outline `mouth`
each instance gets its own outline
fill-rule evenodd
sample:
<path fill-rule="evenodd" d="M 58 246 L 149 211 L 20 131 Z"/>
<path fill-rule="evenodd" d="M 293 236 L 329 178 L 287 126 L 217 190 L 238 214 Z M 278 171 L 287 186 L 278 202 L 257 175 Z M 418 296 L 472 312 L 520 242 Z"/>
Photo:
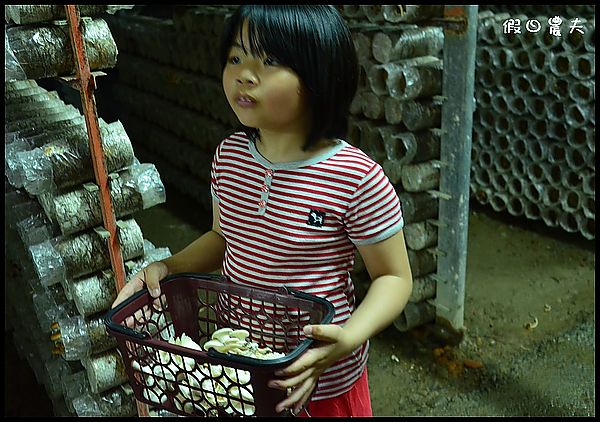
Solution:
<path fill-rule="evenodd" d="M 255 105 L 256 104 L 256 100 L 252 97 L 244 94 L 239 94 L 241 95 L 236 96 L 235 101 L 238 106 L 243 107 L 251 107 Z"/>

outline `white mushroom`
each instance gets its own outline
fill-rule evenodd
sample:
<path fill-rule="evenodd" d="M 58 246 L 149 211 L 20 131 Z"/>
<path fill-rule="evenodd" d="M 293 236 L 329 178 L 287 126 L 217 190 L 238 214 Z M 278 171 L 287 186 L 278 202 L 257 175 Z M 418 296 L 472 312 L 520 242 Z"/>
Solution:
<path fill-rule="evenodd" d="M 147 388 L 143 390 L 143 397 L 150 401 L 151 401 L 158 404 L 162 404 L 166 403 L 167 399 L 168 399 L 166 395 L 159 391 L 153 388 Z"/>
<path fill-rule="evenodd" d="M 170 355 L 169 353 L 162 350 L 158 350 L 158 361 L 162 364 L 166 364 L 168 363 L 170 359 Z"/>
<path fill-rule="evenodd" d="M 183 357 L 184 365 L 186 371 L 193 371 L 196 367 L 196 361 L 192 358 L 187 357 Z"/>
<path fill-rule="evenodd" d="M 225 367 L 224 370 L 225 374 L 234 382 L 240 384 L 249 384 L 251 377 L 250 372 L 245 370 L 240 369 L 236 369 L 229 367 Z"/>
<path fill-rule="evenodd" d="M 150 387 L 154 387 L 156 383 L 155 384 L 155 380 L 154 376 L 148 375 L 146 378 L 146 386 L 152 388 Z"/>
<path fill-rule="evenodd" d="M 193 413 L 194 407 L 192 403 L 190 402 L 185 400 L 181 395 L 177 395 L 174 401 L 177 409 L 184 412 L 189 414 Z"/>
<path fill-rule="evenodd" d="M 248 403 L 254 403 L 253 395 L 249 391 L 244 388 L 240 388 L 236 386 L 229 389 L 231 399 L 230 400 L 231 404 L 237 412 L 246 415 L 253 415 L 255 411 L 255 407 Z M 237 400 L 234 398 L 242 399 L 244 401 Z"/>
<path fill-rule="evenodd" d="M 265 359 L 276 359 L 280 358 L 285 357 L 285 354 L 277 352 L 272 352 L 265 355 Z"/>
<path fill-rule="evenodd" d="M 152 375 L 153 373 L 151 366 L 145 365 L 141 367 L 141 372 L 148 375 Z"/>
<path fill-rule="evenodd" d="M 205 378 L 212 378 L 216 379 L 222 376 L 223 370 L 223 366 L 220 365 L 206 364 L 204 366 L 199 369 L 200 374 Z"/>
<path fill-rule="evenodd" d="M 220 406 L 221 407 L 227 403 L 226 392 L 223 386 L 218 383 L 214 383 L 215 387 L 213 389 L 213 381 L 209 379 L 205 379 L 202 383 L 202 388 L 205 392 L 203 393 L 205 398 L 212 407 Z"/>
<path fill-rule="evenodd" d="M 167 366 L 155 366 L 153 369 L 153 374 L 157 377 L 157 381 L 160 386 L 164 389 L 174 390 L 174 383 L 176 379 L 175 375 L 179 369 L 176 365 L 171 364 Z"/>
<path fill-rule="evenodd" d="M 210 376 L 217 378 L 221 377 L 223 372 L 223 366 L 221 365 L 217 365 L 209 364 Z"/>
<path fill-rule="evenodd" d="M 233 332 L 233 329 L 229 328 L 222 328 L 218 330 L 214 331 L 211 337 L 213 339 L 215 339 L 220 341 L 222 337 L 229 336 L 230 333 Z"/>
<path fill-rule="evenodd" d="M 222 349 L 224 345 L 219 341 L 217 340 L 210 340 L 205 343 L 204 344 L 204 349 L 208 351 L 211 348 L 215 348 L 215 350 L 220 351 L 220 349 Z"/>
<path fill-rule="evenodd" d="M 182 334 L 178 343 L 176 340 L 176 344 L 180 345 L 180 346 L 189 348 L 195 350 L 201 351 L 202 349 L 201 347 L 188 336 L 184 334 Z"/>
<path fill-rule="evenodd" d="M 231 345 L 240 346 L 244 345 L 245 342 L 242 340 L 238 338 L 234 337 L 229 337 L 229 336 L 225 338 L 220 341 L 225 345 Z"/>
<path fill-rule="evenodd" d="M 179 389 L 182 395 L 187 399 L 191 400 L 198 401 L 202 399 L 202 393 L 200 389 L 200 383 L 204 378 L 203 374 L 196 370 L 193 374 L 181 374 L 178 378 L 178 383 Z"/>
<path fill-rule="evenodd" d="M 142 366 L 136 360 L 131 363 L 135 370 L 154 376 L 148 377 L 148 385 L 173 390 L 177 382 L 178 394 L 175 401 L 177 408 L 191 414 L 195 410 L 208 416 L 217 414 L 217 407 L 231 414 L 254 415 L 255 410 L 250 371 L 219 365 L 207 364 L 199 365 L 195 359 L 159 350 L 157 359 L 159 364 L 151 372 L 149 367 Z M 273 359 L 284 357 L 284 353 L 276 352 L 268 347 L 261 347 L 255 342 L 248 339 L 249 331 L 241 329 L 221 328 L 213 333 L 210 340 L 206 341 L 201 347 L 185 334 L 169 339 L 169 343 L 196 350 L 209 350 L 213 348 L 219 352 L 247 356 L 259 359 Z M 166 400 L 166 394 L 150 389 L 144 393 L 157 403 Z"/>
<path fill-rule="evenodd" d="M 180 367 L 185 366 L 186 370 L 190 371 L 194 369 L 195 365 L 195 361 L 193 358 L 185 357 L 178 355 L 174 355 L 163 351 L 159 351 L 159 358 L 163 364 L 169 363 L 169 359 L 171 359 Z M 168 340 L 169 343 L 199 351 L 203 349 L 188 336 L 182 333 L 181 337 L 177 338 L 178 337 Z"/>
<path fill-rule="evenodd" d="M 137 371 L 150 375 L 152 375 L 152 370 L 150 367 L 150 366 L 145 365 L 141 366 L 138 361 L 134 360 L 132 362 L 132 368 L 136 371 Z"/>
<path fill-rule="evenodd" d="M 237 329 L 239 330 L 233 330 L 230 334 L 229 333 L 230 337 L 234 337 L 239 339 L 241 340 L 245 340 L 250 334 L 247 330 L 241 329 Z"/>
<path fill-rule="evenodd" d="M 244 349 L 236 349 L 240 351 L 238 352 L 236 353 L 243 356 L 251 357 L 254 357 L 254 352 L 246 347 L 242 348 Z M 231 352 L 234 352 L 235 354 L 235 350 Z"/>

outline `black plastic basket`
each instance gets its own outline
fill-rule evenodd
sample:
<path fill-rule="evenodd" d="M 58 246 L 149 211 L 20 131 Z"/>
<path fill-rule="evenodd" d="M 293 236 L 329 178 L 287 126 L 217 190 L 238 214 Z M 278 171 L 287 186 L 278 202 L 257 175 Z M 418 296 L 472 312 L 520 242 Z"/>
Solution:
<path fill-rule="evenodd" d="M 116 338 L 135 398 L 154 407 L 182 415 L 211 416 L 285 416 L 286 413 L 277 414 L 274 407 L 287 396 L 286 391 L 271 388 L 266 384 L 275 377 L 274 372 L 288 366 L 310 346 L 313 340 L 304 336 L 303 327 L 310 324 L 329 324 L 333 318 L 334 307 L 328 300 L 284 287 L 277 291 L 242 286 L 230 282 L 227 277 L 209 274 L 182 273 L 169 276 L 160 282 L 161 296 L 155 300 L 145 288 L 108 312 L 104 318 L 108 333 Z M 285 355 L 276 359 L 263 360 L 245 356 L 218 352 L 214 349 L 199 351 L 169 343 L 168 339 L 185 334 L 202 347 L 216 330 L 222 328 L 243 329 L 248 331 L 250 340 Z"/>

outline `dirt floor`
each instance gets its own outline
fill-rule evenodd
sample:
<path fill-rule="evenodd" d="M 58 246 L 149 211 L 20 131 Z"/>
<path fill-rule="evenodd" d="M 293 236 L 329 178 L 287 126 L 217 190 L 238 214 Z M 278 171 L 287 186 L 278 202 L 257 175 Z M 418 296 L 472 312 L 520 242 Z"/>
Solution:
<path fill-rule="evenodd" d="M 406 333 L 399 332 L 392 326 L 373 338 L 368 366 L 373 409 L 375 416 L 595 416 L 595 285 L 595 243 L 525 220 L 518 220 L 483 211 L 474 205 L 470 213 L 465 306 L 465 329 L 463 340 L 457 345 L 451 345 L 434 325 L 420 327 Z M 204 214 L 167 186 L 168 202 L 134 215 L 146 237 L 160 247 L 168 246 L 174 254 L 207 229 L 209 224 Z M 24 361 L 20 361 L 12 348 L 10 335 L 5 335 L 5 416 L 52 416 L 51 406 Z M 524 327 L 537 319 L 537 327 L 529 329 Z M 25 400 L 24 391 L 31 392 Z"/>
<path fill-rule="evenodd" d="M 595 271 L 594 242 L 584 241 L 531 223 L 502 218 L 495 214 L 471 211 L 469 226 L 465 310 L 465 335 L 459 346 L 445 347 L 433 328 L 423 327 L 408 333 L 399 333 L 391 327 L 374 339 L 369 365 L 374 415 L 420 416 L 595 416 L 595 410 Z M 536 328 L 526 329 L 527 324 L 537 320 Z"/>

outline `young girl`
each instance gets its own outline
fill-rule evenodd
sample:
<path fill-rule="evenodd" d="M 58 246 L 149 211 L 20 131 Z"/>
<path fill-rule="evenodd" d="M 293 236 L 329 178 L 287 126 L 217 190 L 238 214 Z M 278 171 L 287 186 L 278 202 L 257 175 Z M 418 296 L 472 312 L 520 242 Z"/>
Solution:
<path fill-rule="evenodd" d="M 229 136 L 217 148 L 212 164 L 213 225 L 211 230 L 170 258 L 152 264 L 126 284 L 114 302 L 113 307 L 142 288 L 144 277 L 153 298 L 160 296 L 159 280 L 173 273 L 222 271 L 233 283 L 275 289 L 283 285 L 328 299 L 336 307 L 332 324 L 305 326 L 304 334 L 317 340 L 316 344 L 270 382 L 272 388 L 293 390 L 275 409 L 280 412 L 287 408 L 297 415 L 304 406 L 309 416 L 372 416 L 366 366 L 370 338 L 391 324 L 404 308 L 412 290 L 412 279 L 402 230 L 403 222 L 399 200 L 393 187 L 378 164 L 361 151 L 343 140 L 347 133 L 349 107 L 357 88 L 358 65 L 350 31 L 334 6 L 312 5 L 271 5 L 267 6 L 242 6 L 233 14 L 222 37 L 223 88 L 226 96 L 244 129 Z M 353 267 L 357 248 L 373 281 L 360 306 L 355 307 L 354 287 L 349 274 Z"/>

